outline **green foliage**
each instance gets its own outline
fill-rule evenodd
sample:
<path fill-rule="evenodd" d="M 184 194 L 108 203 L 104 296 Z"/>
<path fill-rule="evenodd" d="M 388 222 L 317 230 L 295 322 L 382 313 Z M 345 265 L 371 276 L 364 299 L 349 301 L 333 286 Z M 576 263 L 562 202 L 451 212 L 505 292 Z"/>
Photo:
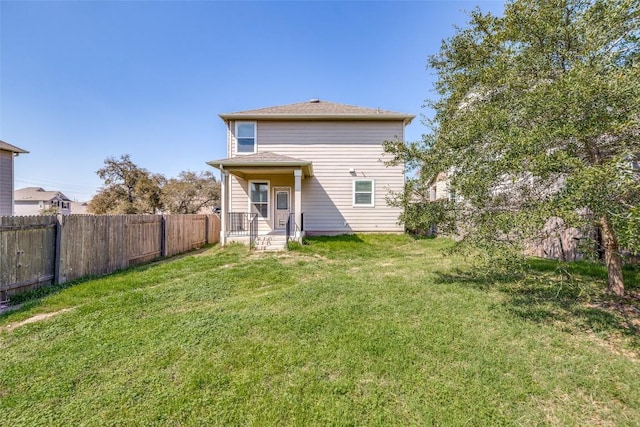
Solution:
<path fill-rule="evenodd" d="M 178 178 L 170 178 L 164 185 L 162 189 L 162 200 L 165 208 L 169 213 L 178 214 L 194 214 L 198 213 L 205 208 L 211 208 L 217 205 L 220 199 L 220 185 L 216 180 L 212 172 L 208 171 L 199 173 L 188 171 L 184 171 L 180 173 Z"/>
<path fill-rule="evenodd" d="M 161 174 L 154 174 L 140 167 L 133 162 L 127 153 L 118 159 L 111 157 L 104 160 L 105 166 L 97 171 L 98 176 L 104 181 L 104 186 L 90 202 L 88 208 L 89 212 L 96 214 L 152 214 L 157 213 L 162 209 L 161 190 L 166 179 Z"/>
<path fill-rule="evenodd" d="M 467 28 L 459 29 L 456 35 L 444 41 L 439 53 L 430 57 L 429 64 L 439 77 L 435 88 L 439 98 L 427 104 L 435 110 L 429 135 L 420 143 L 387 142 L 386 149 L 398 160 L 418 168 L 417 176 L 396 200 L 407 208 L 405 224 L 421 223 L 423 216 L 455 227 L 456 234 L 479 241 L 497 240 L 509 243 L 534 237 L 550 217 L 561 217 L 566 224 L 583 229 L 596 224 L 606 227 L 606 251 L 617 253 L 619 243 L 629 250 L 639 250 L 640 220 L 640 172 L 631 169 L 631 161 L 640 158 L 640 6 L 637 0 L 567 0 L 551 2 L 531 0 L 518 0 L 507 3 L 503 18 L 473 10 Z M 410 205 L 420 199 L 439 174 L 447 174 L 449 187 L 458 203 L 415 209 Z"/>
<path fill-rule="evenodd" d="M 220 199 L 220 187 L 211 171 L 201 172 L 182 171 L 177 178 L 166 179 L 163 175 L 152 173 L 134 163 L 127 153 L 118 159 L 111 157 L 104 160 L 105 166 L 97 171 L 98 176 L 104 181 L 104 186 L 94 197 L 89 204 L 89 212 L 96 214 L 154 214 L 164 212 L 175 214 L 192 214 L 199 213 L 202 209 L 215 206 Z"/>
<path fill-rule="evenodd" d="M 50 206 L 40 210 L 39 215 L 56 215 L 60 213 L 60 209 L 56 206 Z"/>
<path fill-rule="evenodd" d="M 289 241 L 287 244 L 287 250 L 291 251 L 295 251 L 301 249 L 303 245 L 304 244 L 296 241 Z"/>

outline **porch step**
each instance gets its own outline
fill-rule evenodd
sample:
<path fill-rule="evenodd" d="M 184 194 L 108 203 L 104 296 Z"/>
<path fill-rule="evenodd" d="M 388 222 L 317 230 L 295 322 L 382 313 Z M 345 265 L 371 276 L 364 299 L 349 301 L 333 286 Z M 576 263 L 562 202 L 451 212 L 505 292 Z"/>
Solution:
<path fill-rule="evenodd" d="M 255 249 L 258 251 L 283 251 L 286 247 L 286 236 L 268 236 L 257 236 L 255 243 Z"/>

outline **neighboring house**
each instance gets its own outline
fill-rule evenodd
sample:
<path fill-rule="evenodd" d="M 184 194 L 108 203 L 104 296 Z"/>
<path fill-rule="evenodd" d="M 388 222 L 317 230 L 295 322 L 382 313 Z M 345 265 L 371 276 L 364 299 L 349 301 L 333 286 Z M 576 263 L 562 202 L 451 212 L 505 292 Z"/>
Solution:
<path fill-rule="evenodd" d="M 29 152 L 0 140 L 0 216 L 11 216 L 14 212 L 14 157 L 19 156 L 17 155 Z"/>
<path fill-rule="evenodd" d="M 41 214 L 43 210 L 48 211 L 56 209 L 60 214 L 67 215 L 71 213 L 71 200 L 62 193 L 58 191 L 46 191 L 42 188 L 38 187 L 28 187 L 15 190 L 15 215 L 37 215 Z"/>
<path fill-rule="evenodd" d="M 449 174 L 445 172 L 440 172 L 437 176 L 429 188 L 429 201 L 435 201 L 443 199 L 451 199 L 451 194 L 449 190 Z"/>
<path fill-rule="evenodd" d="M 80 202 L 72 201 L 70 205 L 70 210 L 74 215 L 78 214 L 82 215 L 85 214 L 89 214 L 88 209 L 88 203 L 86 202 Z"/>
<path fill-rule="evenodd" d="M 259 235 L 284 233 L 289 222 L 289 230 L 297 239 L 304 235 L 332 235 L 359 232 L 404 232 L 403 226 L 397 223 L 401 208 L 389 206 L 386 201 L 389 191 L 402 191 L 404 183 L 404 165 L 387 167 L 383 161 L 383 140 L 404 139 L 404 129 L 415 116 L 407 114 L 315 100 L 306 102 L 219 115 L 227 126 L 227 158 L 206 162 L 221 171 L 221 243 L 225 243 L 229 237 L 249 231 L 253 219 Z"/>

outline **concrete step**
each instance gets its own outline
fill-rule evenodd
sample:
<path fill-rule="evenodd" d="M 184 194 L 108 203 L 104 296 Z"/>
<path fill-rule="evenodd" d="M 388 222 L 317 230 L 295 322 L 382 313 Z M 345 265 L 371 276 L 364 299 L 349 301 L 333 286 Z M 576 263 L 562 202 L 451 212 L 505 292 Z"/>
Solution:
<path fill-rule="evenodd" d="M 259 236 L 256 240 L 255 245 L 255 249 L 259 251 L 280 251 L 286 248 L 286 236 Z"/>

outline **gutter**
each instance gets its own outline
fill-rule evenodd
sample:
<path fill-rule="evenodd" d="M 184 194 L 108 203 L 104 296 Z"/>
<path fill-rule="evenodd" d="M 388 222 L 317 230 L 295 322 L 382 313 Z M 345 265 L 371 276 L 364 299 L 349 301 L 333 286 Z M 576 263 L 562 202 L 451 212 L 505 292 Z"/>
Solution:
<path fill-rule="evenodd" d="M 403 120 L 403 123 L 409 124 L 416 116 L 396 115 L 398 116 L 382 115 L 311 115 L 289 114 L 258 115 L 252 114 L 220 114 L 219 117 L 226 123 L 231 120 L 256 120 L 265 121 L 274 120 L 317 121 L 352 121 L 356 120 L 377 121 L 392 121 Z"/>

